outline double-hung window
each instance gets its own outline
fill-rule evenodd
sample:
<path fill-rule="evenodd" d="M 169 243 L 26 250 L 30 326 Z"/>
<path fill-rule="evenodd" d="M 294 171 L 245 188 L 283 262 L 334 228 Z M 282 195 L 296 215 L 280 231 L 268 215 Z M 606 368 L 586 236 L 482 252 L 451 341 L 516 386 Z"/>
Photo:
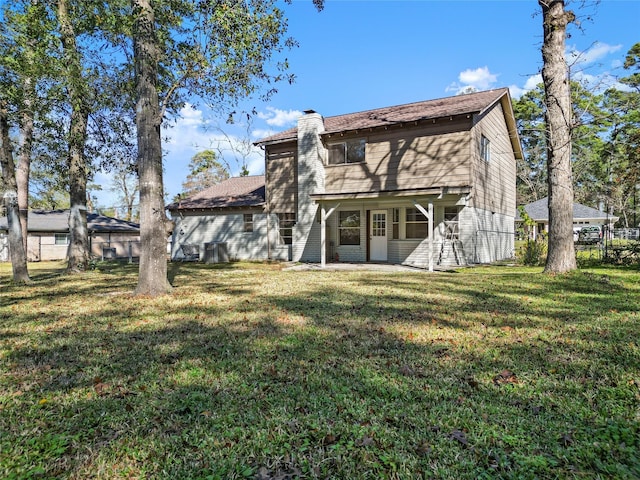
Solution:
<path fill-rule="evenodd" d="M 249 233 L 253 232 L 254 225 L 253 214 L 243 214 L 243 222 L 244 226 L 243 231 L 247 233 Z"/>
<path fill-rule="evenodd" d="M 428 220 L 423 213 L 414 207 L 406 207 L 405 226 L 406 239 L 423 239 L 428 237 Z"/>
<path fill-rule="evenodd" d="M 353 163 L 360 163 L 365 161 L 366 140 L 362 139 L 356 139 L 354 140 L 349 140 L 344 142 L 332 144 L 328 146 L 328 165 L 337 165 Z"/>
<path fill-rule="evenodd" d="M 295 213 L 278 213 L 278 220 L 279 238 L 281 244 L 290 245 L 292 244 L 293 231 L 293 227 L 295 224 Z"/>
<path fill-rule="evenodd" d="M 343 211 L 339 212 L 339 241 L 340 245 L 360 245 L 360 211 Z"/>
<path fill-rule="evenodd" d="M 483 160 L 487 162 L 491 161 L 490 160 L 490 142 L 488 138 L 483 135 L 481 136 L 480 147 L 480 155 Z"/>

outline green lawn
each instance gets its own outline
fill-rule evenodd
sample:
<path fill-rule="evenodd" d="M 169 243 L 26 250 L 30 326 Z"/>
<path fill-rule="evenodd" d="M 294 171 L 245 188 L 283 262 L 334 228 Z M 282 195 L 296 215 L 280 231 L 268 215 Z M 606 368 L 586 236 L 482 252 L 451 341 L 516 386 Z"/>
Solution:
<path fill-rule="evenodd" d="M 250 264 L 213 265 L 173 264 L 169 266 L 175 294 L 158 299 L 132 298 L 136 280 L 135 266 L 113 266 L 81 276 L 60 276 L 61 264 L 30 264 L 34 286 L 18 287 L 10 285 L 10 265 L 0 265 L 0 478 L 292 479 L 463 478 L 640 478 L 640 271 L 620 268 L 589 269 L 564 276 L 544 276 L 539 268 L 501 267 L 464 269 L 454 273 L 284 272 L 276 265 Z"/>

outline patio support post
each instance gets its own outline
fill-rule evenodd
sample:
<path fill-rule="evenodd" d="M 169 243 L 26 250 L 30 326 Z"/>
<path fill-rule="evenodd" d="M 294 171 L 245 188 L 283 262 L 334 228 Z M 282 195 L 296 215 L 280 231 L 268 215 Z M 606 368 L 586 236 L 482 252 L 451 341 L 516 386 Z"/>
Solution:
<path fill-rule="evenodd" d="M 434 243 L 433 233 L 434 215 L 433 201 L 429 201 L 428 206 L 428 210 L 426 209 L 416 201 L 414 199 L 413 203 L 416 208 L 428 219 L 428 234 L 429 240 L 428 244 L 429 260 L 429 273 L 434 271 L 433 261 Z"/>
<path fill-rule="evenodd" d="M 326 213 L 325 205 L 321 202 L 321 264 L 321 268 L 324 268 L 326 265 L 326 221 L 336 210 L 340 205 L 340 203 L 333 207 Z"/>
<path fill-rule="evenodd" d="M 428 225 L 429 245 L 429 272 L 433 272 L 434 268 L 433 262 L 434 246 L 434 216 L 433 203 L 429 201 L 428 208 L 428 213 L 429 213 L 428 217 L 429 221 Z"/>
<path fill-rule="evenodd" d="M 321 250 L 321 268 L 324 268 L 326 265 L 326 212 L 324 204 L 321 204 L 321 240 L 320 244 Z"/>

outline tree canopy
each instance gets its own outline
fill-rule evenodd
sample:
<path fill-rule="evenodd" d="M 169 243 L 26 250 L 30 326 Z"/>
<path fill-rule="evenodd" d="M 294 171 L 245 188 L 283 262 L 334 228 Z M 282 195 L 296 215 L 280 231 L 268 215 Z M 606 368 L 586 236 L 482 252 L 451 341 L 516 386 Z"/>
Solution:
<path fill-rule="evenodd" d="M 204 150 L 194 155 L 189 164 L 189 173 L 182 185 L 183 189 L 182 196 L 190 196 L 218 183 L 229 178 L 230 175 L 228 169 L 218 160 L 218 156 L 214 150 Z"/>

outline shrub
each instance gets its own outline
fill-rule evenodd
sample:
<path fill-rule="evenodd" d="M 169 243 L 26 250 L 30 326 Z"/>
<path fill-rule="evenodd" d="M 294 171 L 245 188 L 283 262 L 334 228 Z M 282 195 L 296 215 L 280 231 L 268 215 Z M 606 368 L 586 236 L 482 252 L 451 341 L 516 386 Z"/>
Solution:
<path fill-rule="evenodd" d="M 517 258 L 520 263 L 529 266 L 538 266 L 543 265 L 546 259 L 547 250 L 547 246 L 546 242 L 539 240 L 527 240 L 521 248 L 519 249 Z"/>

